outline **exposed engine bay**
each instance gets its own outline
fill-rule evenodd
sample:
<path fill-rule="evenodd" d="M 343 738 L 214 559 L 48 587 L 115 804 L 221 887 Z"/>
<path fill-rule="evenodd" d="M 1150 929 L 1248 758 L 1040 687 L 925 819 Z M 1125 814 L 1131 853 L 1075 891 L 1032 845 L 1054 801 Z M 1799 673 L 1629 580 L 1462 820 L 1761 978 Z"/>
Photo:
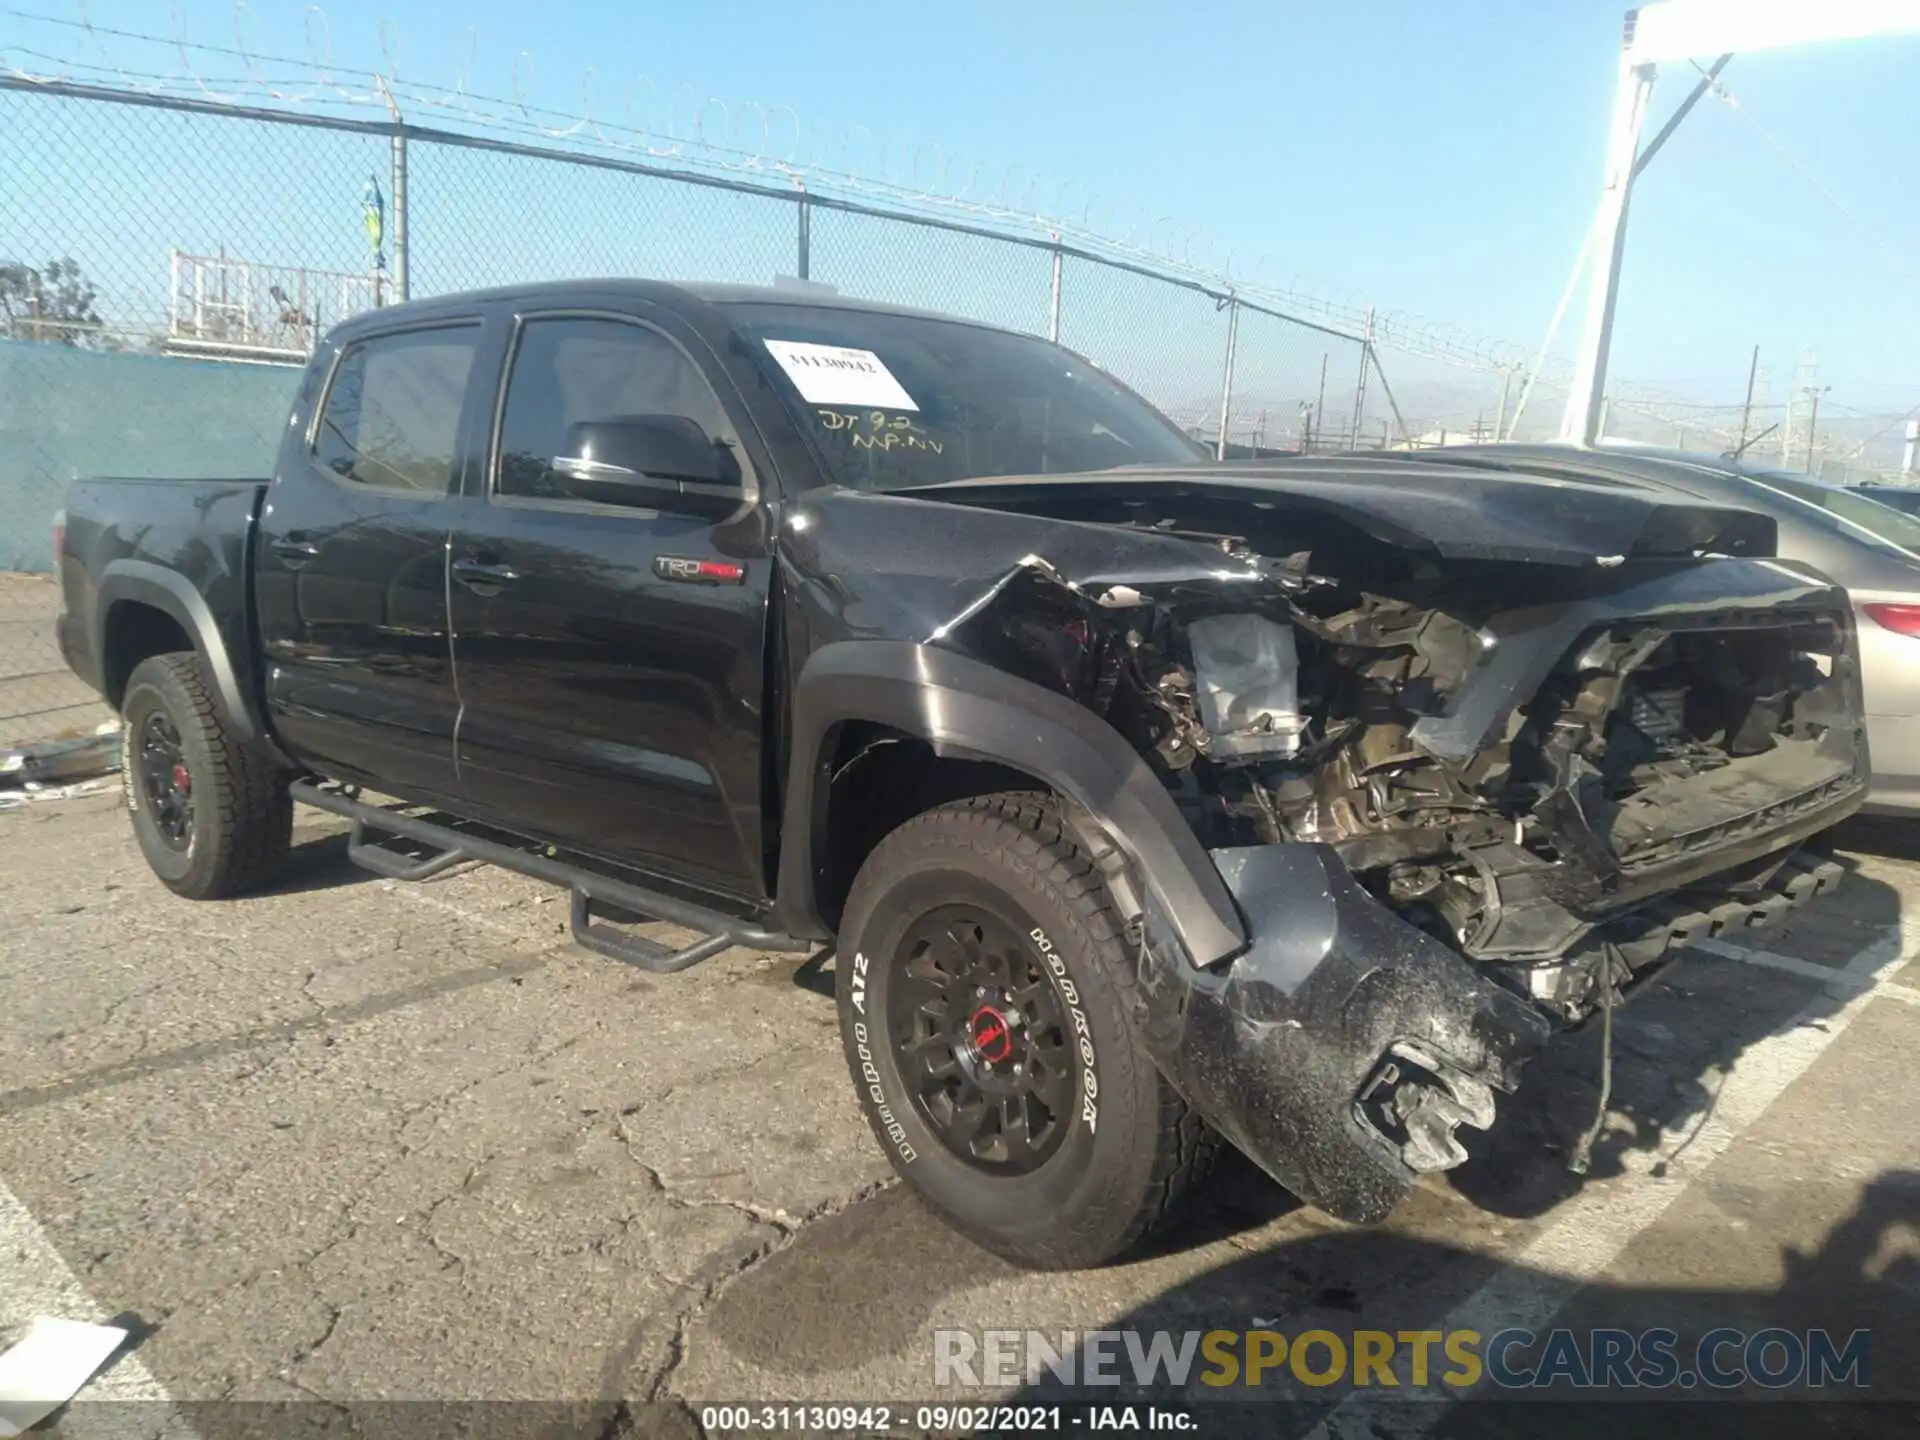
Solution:
<path fill-rule="evenodd" d="M 1458 1128 L 1486 1129 L 1528 1059 L 1558 1031 L 1597 1020 L 1608 1052 L 1613 1009 L 1688 942 L 1768 926 L 1840 882 L 1819 836 L 1864 801 L 1868 775 L 1853 616 L 1844 590 L 1776 558 L 1770 518 L 1625 484 L 1535 479 L 1393 457 L 1346 459 L 963 480 L 909 493 L 812 496 L 789 532 L 794 571 L 816 577 L 795 591 L 791 634 L 830 642 L 808 669 L 858 678 L 863 643 L 885 652 L 915 733 L 937 735 L 936 755 L 1000 758 L 1054 790 L 1137 948 L 1138 1040 L 1158 1069 L 1216 1129 L 1296 1194 L 1356 1224 L 1385 1216 L 1419 1176 L 1466 1160 Z M 1580 1169 L 1606 1114 L 1605 1078 L 1592 1125 L 1568 1161 Z"/>
<path fill-rule="evenodd" d="M 1698 561 L 1600 560 L 1584 571 L 1499 562 L 1443 563 L 1372 542 L 1335 523 L 1303 527 L 1319 543 L 1278 557 L 1259 548 L 1263 537 L 1196 527 L 1192 504 L 1130 523 L 1209 545 L 1221 563 L 1185 574 L 1079 581 L 1031 555 L 941 637 L 1067 696 L 1120 731 L 1153 767 L 1209 850 L 1297 841 L 1328 845 L 1374 898 L 1566 1023 L 1583 1020 L 1679 943 L 1726 923 L 1726 906 L 1757 905 L 1808 867 L 1794 817 L 1818 812 L 1858 782 L 1845 615 L 1813 608 L 1631 614 L 1633 574 Z M 1530 651 L 1532 687 L 1488 698 L 1513 650 Z M 1778 841 L 1754 857 L 1745 842 L 1766 831 Z M 1610 591 L 1624 598 L 1586 618 L 1580 613 Z"/>

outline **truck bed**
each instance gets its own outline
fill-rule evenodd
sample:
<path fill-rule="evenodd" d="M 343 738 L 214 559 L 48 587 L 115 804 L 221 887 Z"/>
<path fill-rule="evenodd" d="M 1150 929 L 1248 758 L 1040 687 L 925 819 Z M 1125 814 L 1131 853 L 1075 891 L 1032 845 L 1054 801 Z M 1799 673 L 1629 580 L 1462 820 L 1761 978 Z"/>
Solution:
<path fill-rule="evenodd" d="M 120 663 L 102 640 L 111 605 L 157 586 L 191 608 L 203 610 L 224 641 L 239 693 L 253 694 L 250 580 L 255 524 L 269 479 L 225 479 L 100 477 L 78 481 L 70 488 L 65 515 L 66 538 L 58 567 L 65 608 L 56 628 L 61 652 L 73 670 L 114 704 L 130 667 Z"/>

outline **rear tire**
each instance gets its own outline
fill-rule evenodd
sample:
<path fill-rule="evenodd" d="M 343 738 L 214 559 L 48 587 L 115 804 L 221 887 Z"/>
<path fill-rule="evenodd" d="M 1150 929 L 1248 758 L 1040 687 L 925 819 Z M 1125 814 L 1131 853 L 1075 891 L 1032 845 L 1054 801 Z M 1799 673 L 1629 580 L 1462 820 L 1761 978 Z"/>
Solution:
<path fill-rule="evenodd" d="M 234 736 L 201 657 L 191 652 L 154 655 L 135 667 L 123 696 L 122 783 L 137 841 L 155 874 L 176 894 L 193 899 L 221 899 L 255 889 L 270 881 L 289 848 L 293 815 L 287 779 L 260 745 Z"/>
<path fill-rule="evenodd" d="M 948 1223 L 984 1247 L 1025 1268 L 1070 1269 L 1095 1266 L 1123 1253 L 1174 1214 L 1183 1192 L 1211 1164 L 1219 1143 L 1148 1061 L 1133 1035 L 1134 968 L 1100 874 L 1043 795 L 1007 793 L 942 806 L 903 823 L 872 851 L 851 888 L 837 947 L 837 994 L 845 1049 L 862 1107 L 897 1173 Z"/>

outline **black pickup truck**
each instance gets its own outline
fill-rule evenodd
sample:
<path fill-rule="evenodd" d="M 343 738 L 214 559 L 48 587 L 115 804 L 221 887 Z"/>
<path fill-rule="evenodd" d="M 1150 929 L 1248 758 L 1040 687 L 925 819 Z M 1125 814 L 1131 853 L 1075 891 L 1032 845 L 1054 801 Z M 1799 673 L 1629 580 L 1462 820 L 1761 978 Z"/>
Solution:
<path fill-rule="evenodd" d="M 1635 487 L 1376 459 L 1217 463 L 1124 385 L 1057 345 L 973 323 L 802 292 L 606 280 L 452 296 L 361 315 L 330 335 L 307 370 L 270 480 L 78 482 L 63 517 L 61 643 L 72 667 L 122 712 L 132 829 L 163 882 L 200 899 L 271 884 L 297 799 L 351 818 L 355 858 L 402 879 L 475 858 L 568 886 L 581 942 L 623 962 L 679 970 L 734 944 L 797 950 L 832 941 L 845 1054 L 876 1135 L 901 1175 L 963 1232 L 1030 1266 L 1086 1266 L 1118 1253 L 1170 1212 L 1225 1137 L 1303 1198 L 1354 1222 L 1382 1218 L 1419 1174 L 1460 1163 L 1459 1125 L 1484 1128 L 1538 1046 L 1614 1006 L 1691 938 L 1770 923 L 1838 878 L 1812 840 L 1862 801 L 1867 773 L 1851 609 L 1830 582 L 1774 559 L 1771 520 Z M 635 917 L 677 923 L 702 937 L 674 951 L 636 933 Z"/>

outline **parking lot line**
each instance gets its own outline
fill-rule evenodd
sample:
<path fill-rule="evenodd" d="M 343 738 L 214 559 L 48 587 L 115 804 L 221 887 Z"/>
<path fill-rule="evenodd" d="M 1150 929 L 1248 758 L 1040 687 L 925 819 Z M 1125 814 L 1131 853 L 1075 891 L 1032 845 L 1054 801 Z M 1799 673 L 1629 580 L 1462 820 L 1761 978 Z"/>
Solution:
<path fill-rule="evenodd" d="M 1846 967 L 1827 966 L 1765 950 L 1712 939 L 1705 939 L 1693 942 L 1693 948 L 1717 957 L 1815 980 L 1845 990 L 1868 991 L 1912 1005 L 1920 1005 L 1920 989 L 1861 973 L 1851 960 Z"/>
<path fill-rule="evenodd" d="M 0 1182 L 0 1329 L 17 1333 L 37 1315 L 111 1323 L 111 1318 L 80 1283 L 33 1216 L 4 1182 Z M 164 1434 L 177 1440 L 189 1440 L 193 1433 L 173 1410 L 170 1396 L 135 1355 L 124 1355 L 83 1387 L 77 1399 L 86 1402 L 143 1402 L 138 1427 L 114 1426 L 118 1433 Z M 83 1422 L 77 1426 L 62 1425 L 63 1433 L 91 1428 Z"/>
<path fill-rule="evenodd" d="M 1484 1335 L 1509 1327 L 1540 1329 L 1583 1286 L 1600 1275 L 1838 1039 L 1884 989 L 1880 981 L 1913 957 L 1910 947 L 1876 943 L 1854 957 L 1841 971 L 1866 985 L 1833 1011 L 1831 996 L 1810 1003 L 1782 1028 L 1745 1048 L 1699 1123 L 1690 1130 L 1671 1132 L 1650 1152 L 1631 1151 L 1622 1157 L 1623 1176 L 1615 1182 L 1591 1185 L 1557 1211 L 1555 1220 L 1441 1323 L 1445 1330 L 1473 1329 Z M 1306 1440 L 1416 1440 L 1439 1424 L 1457 1396 L 1402 1387 L 1352 1391 L 1310 1431 Z M 1809 966 L 1830 980 L 1835 973 Z"/>

